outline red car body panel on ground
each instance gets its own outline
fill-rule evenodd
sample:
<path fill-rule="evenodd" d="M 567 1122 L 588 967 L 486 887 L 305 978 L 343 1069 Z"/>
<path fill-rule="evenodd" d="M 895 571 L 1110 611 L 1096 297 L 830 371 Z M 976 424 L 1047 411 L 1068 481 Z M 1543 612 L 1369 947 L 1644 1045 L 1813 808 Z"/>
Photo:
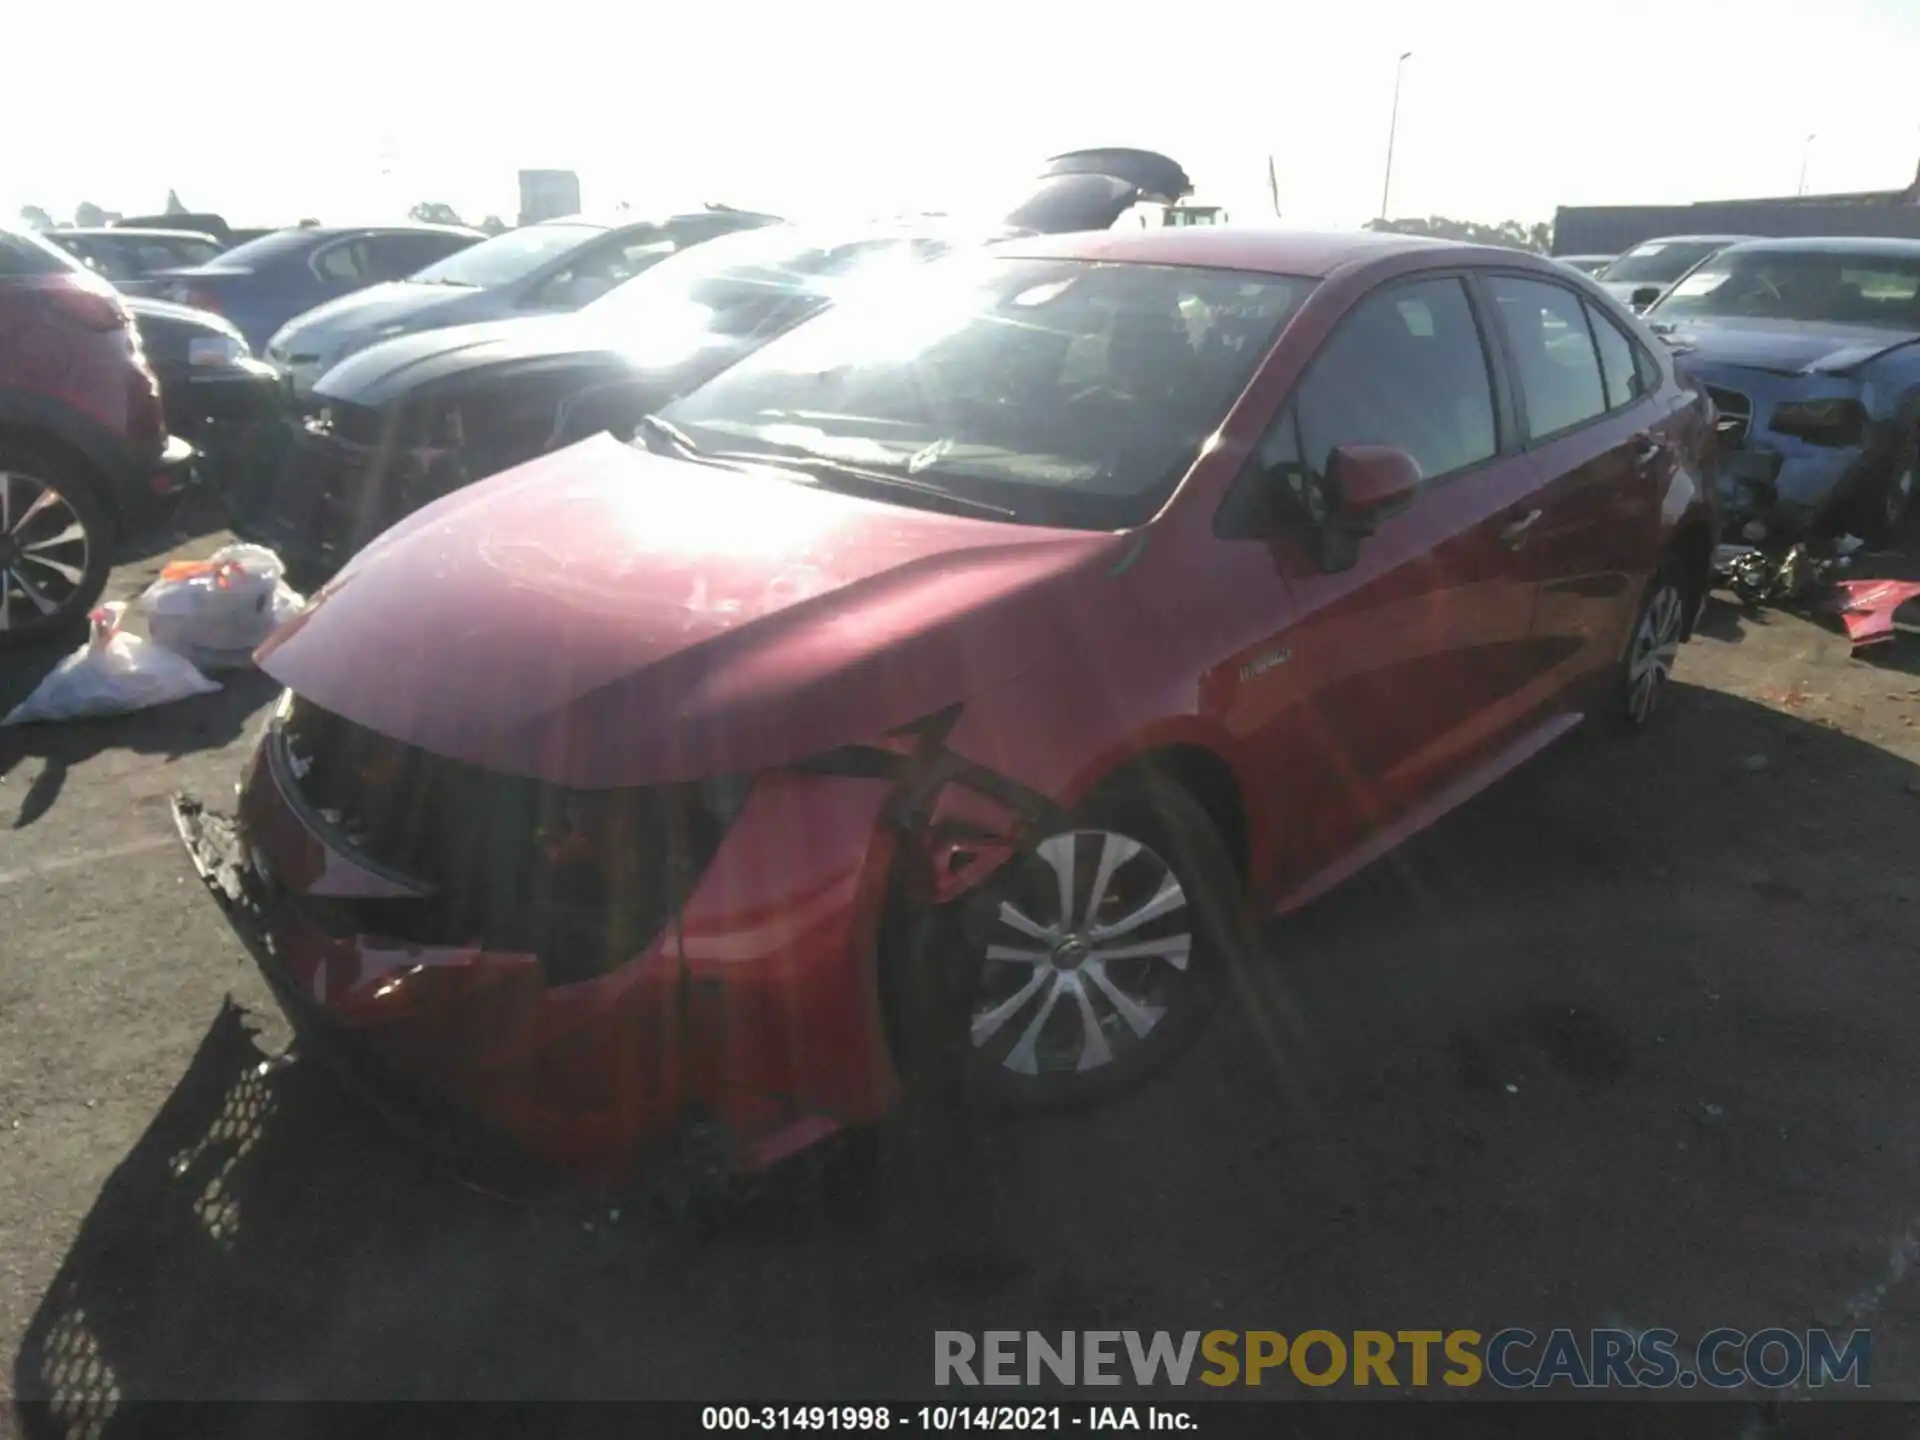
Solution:
<path fill-rule="evenodd" d="M 1563 733 L 1616 671 L 1639 598 L 1663 560 L 1707 561 L 1705 412 L 1662 360 L 1648 392 L 1568 434 L 1520 445 L 1505 349 L 1484 333 L 1499 411 L 1500 453 L 1435 483 L 1374 525 L 1349 569 L 1320 567 L 1297 532 L 1223 539 L 1221 507 L 1337 324 L 1384 283 L 1498 272 L 1553 283 L 1638 331 L 1596 288 L 1539 258 L 1397 238 L 1185 230 L 1025 240 L 1011 254 L 1235 269 L 1320 278 L 1156 518 L 1129 532 L 1053 530 L 907 508 L 590 442 L 454 494 L 409 518 L 360 555 L 260 656 L 262 667 L 305 699 L 380 735 L 452 761 L 592 791 L 751 774 L 751 795 L 671 920 L 638 958 L 578 984 L 546 985 L 532 955 L 415 947 L 282 920 L 273 948 L 284 980 L 404 1069 L 535 1153 L 596 1181 L 614 1179 L 690 1105 L 718 1118 L 738 1166 L 762 1165 L 839 1127 L 880 1117 L 900 1094 L 878 984 L 887 900 L 905 873 L 942 900 L 990 872 L 1022 835 L 1021 795 L 1069 811 L 1131 758 L 1154 751 L 1207 794 L 1256 905 L 1298 905 Z M 269 735 L 246 782 L 240 830 L 269 883 L 296 899 L 406 893 L 345 854 L 275 762 Z M 901 747 L 886 734 L 958 705 L 935 748 L 1001 783 L 935 787 L 926 816 L 894 824 L 899 780 L 794 768 L 839 746 Z"/>

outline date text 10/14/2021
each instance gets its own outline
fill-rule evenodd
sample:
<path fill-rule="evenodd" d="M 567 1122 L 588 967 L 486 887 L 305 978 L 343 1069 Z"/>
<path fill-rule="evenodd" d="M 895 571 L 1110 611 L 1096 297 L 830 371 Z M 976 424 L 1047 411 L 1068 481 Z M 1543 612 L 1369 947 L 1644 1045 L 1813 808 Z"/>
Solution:
<path fill-rule="evenodd" d="M 701 1428 L 706 1431 L 775 1432 L 848 1432 L 869 1433 L 891 1431 L 943 1433 L 962 1431 L 1019 1432 L 1057 1434 L 1077 1429 L 1095 1432 L 1140 1430 L 1174 1432 L 1195 1430 L 1198 1424 L 1189 1410 L 1153 1405 L 985 1405 L 705 1406 L 701 1414 Z"/>

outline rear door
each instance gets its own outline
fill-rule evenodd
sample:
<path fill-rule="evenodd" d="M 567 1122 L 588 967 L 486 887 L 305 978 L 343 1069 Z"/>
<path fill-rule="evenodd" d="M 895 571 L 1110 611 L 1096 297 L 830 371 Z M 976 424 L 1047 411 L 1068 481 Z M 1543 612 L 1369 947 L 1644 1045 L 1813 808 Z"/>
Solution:
<path fill-rule="evenodd" d="M 1452 274 L 1389 283 L 1358 302 L 1329 337 L 1262 444 L 1261 467 L 1300 462 L 1306 480 L 1323 475 L 1334 446 L 1371 443 L 1399 446 L 1420 462 L 1427 483 L 1414 502 L 1359 541 L 1344 569 L 1315 560 L 1310 485 L 1302 491 L 1293 544 L 1283 534 L 1276 558 L 1296 615 L 1275 603 L 1276 628 L 1241 653 L 1234 728 L 1250 736 L 1263 787 L 1286 795 L 1285 834 L 1273 837 L 1283 864 L 1283 888 L 1402 817 L 1513 736 L 1526 717 L 1515 701 L 1524 679 L 1520 662 L 1531 620 L 1531 596 L 1501 535 L 1508 516 L 1532 503 L 1533 469 L 1508 441 L 1511 424 L 1496 363 L 1464 276 Z"/>
<path fill-rule="evenodd" d="M 1545 703 L 1565 703 L 1566 692 L 1614 661 L 1621 638 L 1620 628 L 1636 601 L 1650 536 L 1657 530 L 1659 498 L 1678 456 L 1654 397 L 1658 371 L 1634 338 L 1573 287 L 1534 275 L 1489 274 L 1482 278 L 1514 382 L 1517 417 L 1527 455 L 1539 471 L 1539 494 L 1524 512 L 1512 516 L 1512 552 L 1535 596 L 1527 665 L 1529 688 Z"/>

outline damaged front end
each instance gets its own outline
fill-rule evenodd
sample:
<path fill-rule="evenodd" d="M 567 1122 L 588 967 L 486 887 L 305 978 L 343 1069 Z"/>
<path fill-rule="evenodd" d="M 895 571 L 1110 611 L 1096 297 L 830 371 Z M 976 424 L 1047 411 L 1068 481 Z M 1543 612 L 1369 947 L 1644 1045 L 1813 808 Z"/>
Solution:
<path fill-rule="evenodd" d="M 1888 501 L 1898 496 L 1914 463 L 1913 436 L 1868 379 L 1847 366 L 1814 366 L 1788 371 L 1729 363 L 1700 354 L 1692 343 L 1668 335 L 1679 368 L 1704 389 L 1715 408 L 1719 459 L 1717 498 L 1724 542 L 1780 547 L 1853 531 L 1874 540 L 1887 539 L 1901 517 Z"/>
<path fill-rule="evenodd" d="M 190 854 L 284 1008 L 302 1051 L 323 1060 L 398 1125 L 473 1180 L 522 1192 L 557 1174 L 596 1186 L 706 1186 L 767 1167 L 844 1129 L 878 1120 L 900 1100 L 904 1077 L 959 1040 L 900 1028 L 903 952 L 922 960 L 925 920 L 994 869 L 1052 809 L 1048 802 L 963 761 L 944 746 L 955 712 L 749 779 L 590 792 L 479 770 L 367 731 L 288 693 L 261 737 L 231 821 L 181 797 L 175 813 Z"/>

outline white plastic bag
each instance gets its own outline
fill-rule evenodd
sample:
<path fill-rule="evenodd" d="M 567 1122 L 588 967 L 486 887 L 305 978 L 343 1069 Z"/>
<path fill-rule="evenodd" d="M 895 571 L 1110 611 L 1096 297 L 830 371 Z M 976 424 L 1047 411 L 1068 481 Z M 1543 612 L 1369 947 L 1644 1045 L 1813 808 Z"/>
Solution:
<path fill-rule="evenodd" d="M 171 563 L 138 599 L 151 639 L 206 671 L 240 669 L 249 666 L 253 652 L 277 627 L 304 607 L 305 599 L 284 582 L 284 564 L 273 550 L 257 545 L 237 544 L 224 547 L 204 561 Z"/>
<path fill-rule="evenodd" d="M 0 726 L 122 714 L 221 689 L 222 685 L 202 675 L 189 660 L 119 629 L 126 605 L 115 602 L 92 611 L 90 641 L 61 661 L 22 703 L 0 721 Z"/>

